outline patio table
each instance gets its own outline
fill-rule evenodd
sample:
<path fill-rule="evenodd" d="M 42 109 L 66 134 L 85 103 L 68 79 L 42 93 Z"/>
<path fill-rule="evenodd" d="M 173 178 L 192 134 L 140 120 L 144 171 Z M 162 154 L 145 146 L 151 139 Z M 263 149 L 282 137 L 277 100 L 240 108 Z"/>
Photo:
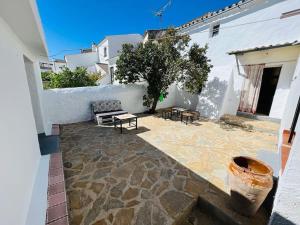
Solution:
<path fill-rule="evenodd" d="M 132 121 L 130 120 L 134 120 L 136 122 L 133 124 L 137 130 L 137 121 L 138 117 L 136 115 L 130 114 L 124 114 L 122 115 L 114 116 L 114 125 L 115 129 L 117 127 L 117 123 L 119 123 L 120 127 L 121 134 L 122 132 L 123 134 L 122 128 L 123 130 L 123 124 L 127 119 L 129 122 L 129 127 L 132 127 L 131 124 Z"/>

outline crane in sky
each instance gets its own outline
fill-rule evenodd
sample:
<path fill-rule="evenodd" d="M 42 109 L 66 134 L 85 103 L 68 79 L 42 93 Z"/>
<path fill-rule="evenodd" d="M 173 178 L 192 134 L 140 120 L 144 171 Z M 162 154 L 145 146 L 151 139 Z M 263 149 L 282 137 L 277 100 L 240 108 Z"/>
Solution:
<path fill-rule="evenodd" d="M 160 21 L 162 21 L 163 16 L 166 9 L 171 6 L 172 2 L 172 0 L 169 0 L 167 3 L 158 10 L 154 12 L 154 14 L 155 16 L 160 18 Z"/>

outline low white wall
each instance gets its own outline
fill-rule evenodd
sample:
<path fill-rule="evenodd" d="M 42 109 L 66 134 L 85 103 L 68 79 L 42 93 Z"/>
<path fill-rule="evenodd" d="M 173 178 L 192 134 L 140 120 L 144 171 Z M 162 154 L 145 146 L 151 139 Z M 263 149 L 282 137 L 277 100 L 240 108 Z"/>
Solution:
<path fill-rule="evenodd" d="M 62 124 L 79 122 L 83 121 L 87 121 L 91 119 L 91 102 L 99 100 L 110 100 L 115 99 L 120 100 L 122 104 L 122 108 L 130 113 L 140 113 L 145 111 L 147 109 L 143 105 L 143 100 L 142 98 L 146 91 L 146 87 L 143 85 L 138 85 L 107 85 L 92 87 L 73 88 L 57 89 L 45 90 L 43 95 L 44 105 L 44 111 L 46 112 L 47 124 L 48 129 L 53 124 Z M 158 108 L 163 108 L 173 106 L 175 103 L 176 88 L 173 84 L 169 89 L 169 95 L 163 102 L 159 102 Z"/>
<path fill-rule="evenodd" d="M 270 220 L 269 225 L 296 225 L 300 224 L 300 212 L 299 214 L 300 206 L 300 166 L 299 168 L 300 160 L 300 135 L 296 136 L 291 151 L 289 158 L 286 165 L 285 170 L 283 174 L 280 178 L 274 202 L 274 206 Z M 296 133 L 300 133 L 300 122 L 297 123 Z"/>

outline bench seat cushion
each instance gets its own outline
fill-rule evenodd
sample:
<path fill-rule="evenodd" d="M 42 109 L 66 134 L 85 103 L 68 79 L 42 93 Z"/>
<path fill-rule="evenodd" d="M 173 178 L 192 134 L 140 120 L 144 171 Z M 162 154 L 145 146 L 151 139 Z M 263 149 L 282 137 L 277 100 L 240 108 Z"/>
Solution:
<path fill-rule="evenodd" d="M 129 113 L 126 111 L 121 110 L 123 111 L 116 111 L 101 113 L 96 113 L 96 117 L 101 117 L 112 116 L 124 114 Z"/>

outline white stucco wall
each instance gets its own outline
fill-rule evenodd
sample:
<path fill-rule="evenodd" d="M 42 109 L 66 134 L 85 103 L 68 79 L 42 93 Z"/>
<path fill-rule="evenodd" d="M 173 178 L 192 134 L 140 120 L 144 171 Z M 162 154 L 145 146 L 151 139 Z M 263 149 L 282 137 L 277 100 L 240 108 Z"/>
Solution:
<path fill-rule="evenodd" d="M 25 69 L 26 73 L 29 90 L 30 90 L 31 102 L 33 109 L 33 110 L 37 132 L 38 133 L 43 133 L 44 131 L 42 114 L 40 105 L 40 101 L 38 87 L 39 84 L 37 78 L 36 74 L 40 73 L 38 72 L 40 71 L 35 71 L 34 63 L 24 56 Z"/>
<path fill-rule="evenodd" d="M 300 166 L 299 168 L 300 160 L 300 136 L 296 135 L 290 154 L 289 158 L 286 165 L 285 170 L 279 180 L 278 188 L 275 196 L 274 205 L 269 225 L 296 225 L 300 224 L 300 178 Z M 300 129 L 300 121 L 297 126 L 296 131 L 299 135 Z"/>
<path fill-rule="evenodd" d="M 296 137 L 293 143 L 289 158 L 286 165 L 284 173 L 280 176 L 277 192 L 275 198 L 273 210 L 269 225 L 296 225 L 300 224 L 300 191 L 300 170 L 299 166 L 300 162 L 300 119 L 298 122 L 296 129 Z M 281 138 L 283 129 L 290 129 L 299 97 L 300 95 L 300 54 L 297 60 L 295 72 L 293 78 L 288 96 L 288 100 L 284 109 L 283 117 L 281 121 L 281 127 L 279 131 L 279 143 L 282 142 Z"/>
<path fill-rule="evenodd" d="M 2 18 L 0 13 L 0 72 L 1 76 L 0 89 L 0 100 L 1 104 L 0 117 L 0 134 L 1 138 L 0 147 L 1 151 L 0 164 L 0 176 L 2 180 L 0 187 L 0 213 L 1 223 L 13 225 L 22 225 L 26 224 L 26 220 L 30 209 L 32 200 L 36 196 L 33 192 L 33 187 L 37 177 L 37 173 L 41 158 L 40 153 L 33 109 L 31 102 L 30 90 L 28 85 L 24 60 L 24 55 L 38 66 L 38 55 L 31 54 L 33 51 L 24 44 L 6 22 Z M 41 75 L 35 72 L 32 75 L 37 77 Z M 40 207 L 42 207 L 48 203 L 44 201 Z M 25 15 L 28 12 L 22 11 Z M 37 221 L 42 224 L 44 221 Z"/>
<path fill-rule="evenodd" d="M 281 130 L 285 129 L 289 129 L 291 126 L 292 121 L 295 111 L 298 99 L 300 95 L 300 53 L 299 55 L 296 64 L 295 72 L 294 73 L 294 77 L 293 75 L 290 91 L 287 100 L 286 106 L 284 109 L 283 117 L 281 121 Z"/>
<path fill-rule="evenodd" d="M 208 87 L 212 86 L 210 82 L 213 81 L 225 86 L 226 98 L 219 104 L 212 105 L 215 92 L 205 89 L 200 97 L 202 106 L 198 109 L 204 114 L 218 117 L 223 113 L 232 113 L 232 106 L 236 105 L 236 102 L 231 105 L 227 105 L 227 100 L 239 101 L 239 91 L 233 90 L 227 90 L 228 85 L 232 85 L 236 88 L 240 88 L 239 84 L 241 83 L 236 75 L 236 63 L 234 55 L 229 55 L 226 53 L 236 50 L 279 44 L 279 43 L 292 42 L 299 39 L 300 35 L 300 30 L 296 27 L 300 27 L 300 15 L 287 18 L 280 19 L 281 14 L 285 12 L 300 8 L 300 0 L 279 0 L 269 1 L 259 0 L 256 2 L 264 2 L 263 4 L 259 4 L 247 10 L 242 8 L 235 10 L 235 13 L 225 13 L 221 16 L 207 21 L 201 25 L 194 25 L 188 28 L 182 29 L 180 32 L 189 34 L 191 38 L 191 44 L 196 43 L 203 47 L 207 43 L 209 48 L 207 54 L 214 66 L 207 84 Z M 281 88 L 276 94 L 276 99 L 282 99 L 275 103 L 270 116 L 278 117 L 282 113 L 282 109 L 277 108 L 286 97 L 287 93 L 285 88 Z M 212 24 L 220 21 L 220 31 L 218 35 L 214 37 L 210 37 L 209 31 Z M 286 65 L 285 73 L 289 73 L 293 69 L 293 65 Z M 271 60 L 268 55 L 264 55 L 263 60 L 266 61 Z M 229 68 L 223 72 L 221 68 Z M 280 60 L 286 60 L 282 56 Z M 287 80 L 282 80 L 285 84 Z"/>
<path fill-rule="evenodd" d="M 97 46 L 98 52 L 99 62 L 104 63 L 106 63 L 109 58 L 108 41 L 109 40 L 105 39 L 98 45 L 98 48 Z M 107 54 L 108 55 L 104 56 L 104 48 L 106 48 Z"/>
<path fill-rule="evenodd" d="M 53 62 L 53 67 L 52 67 L 54 72 L 58 73 L 62 71 L 67 65 L 66 63 L 62 62 Z"/>
<path fill-rule="evenodd" d="M 65 56 L 65 60 L 68 68 L 69 68 L 72 70 L 76 69 L 76 67 L 86 67 L 92 66 L 96 63 L 99 62 L 98 53 L 96 52 L 91 52 L 87 53 L 77 54 L 67 55 Z"/>
<path fill-rule="evenodd" d="M 143 37 L 139 34 L 128 34 L 124 35 L 115 35 L 109 36 L 107 37 L 108 43 L 109 49 L 108 47 L 109 55 L 109 59 L 113 58 L 119 55 L 121 50 L 122 50 L 122 45 L 126 43 L 129 43 L 134 45 L 143 41 Z"/>
<path fill-rule="evenodd" d="M 62 124 L 79 122 L 91 120 L 91 107 L 90 109 L 91 102 L 99 100 L 108 100 L 115 99 L 120 100 L 122 104 L 122 108 L 130 113 L 137 113 L 144 112 L 147 108 L 143 106 L 143 102 L 142 98 L 145 93 L 146 88 L 142 85 L 100 85 L 102 86 L 93 87 L 71 88 L 45 90 L 43 95 L 44 101 L 44 108 L 46 113 L 48 128 L 53 124 Z M 174 85 L 172 85 L 169 90 L 169 96 L 162 102 L 158 104 L 158 108 L 169 107 L 175 105 L 175 93 L 176 89 Z"/>

